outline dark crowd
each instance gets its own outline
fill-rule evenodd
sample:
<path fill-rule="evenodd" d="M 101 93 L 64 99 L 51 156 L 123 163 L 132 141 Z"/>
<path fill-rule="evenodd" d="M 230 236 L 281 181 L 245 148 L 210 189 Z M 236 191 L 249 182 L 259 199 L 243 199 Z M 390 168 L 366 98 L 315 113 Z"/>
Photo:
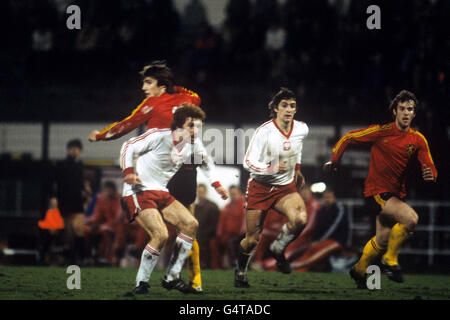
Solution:
<path fill-rule="evenodd" d="M 225 19 L 219 27 L 210 24 L 205 7 L 200 0 L 189 0 L 182 15 L 176 11 L 172 0 L 106 1 L 69 0 L 17 1 L 7 0 L 0 3 L 3 17 L 0 21 L 4 48 L 0 54 L 0 61 L 6 67 L 1 70 L 2 103 L 16 108 L 2 108 L 1 115 L 5 120 L 69 120 L 77 121 L 116 120 L 125 114 L 143 98 L 137 73 L 145 63 L 155 59 L 166 59 L 175 72 L 179 83 L 199 93 L 210 121 L 242 123 L 268 117 L 265 110 L 268 97 L 282 85 L 293 88 L 299 98 L 303 120 L 321 124 L 386 121 L 388 103 L 403 88 L 413 91 L 426 109 L 421 124 L 429 128 L 441 125 L 448 113 L 445 107 L 449 64 L 448 16 L 450 4 L 444 0 L 385 1 L 327 0 L 306 1 L 290 0 L 229 0 L 226 5 Z M 81 30 L 68 30 L 66 8 L 73 3 L 81 8 Z M 366 25 L 368 17 L 367 6 L 377 4 L 381 11 L 381 29 L 369 30 Z M 39 107 L 30 107 L 28 101 L 34 101 Z M 236 119 L 236 110 L 246 110 Z"/>

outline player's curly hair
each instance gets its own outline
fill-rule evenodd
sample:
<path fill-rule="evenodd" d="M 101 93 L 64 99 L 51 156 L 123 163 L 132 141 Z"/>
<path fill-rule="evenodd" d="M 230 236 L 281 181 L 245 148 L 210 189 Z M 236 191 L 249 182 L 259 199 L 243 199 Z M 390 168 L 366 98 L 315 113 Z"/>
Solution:
<path fill-rule="evenodd" d="M 296 100 L 296 96 L 293 91 L 287 88 L 283 87 L 281 87 L 279 91 L 275 94 L 271 100 L 268 105 L 268 109 L 270 110 L 270 115 L 272 118 L 276 118 L 276 112 L 273 110 L 277 107 L 281 100 L 285 100 L 292 99 Z"/>
<path fill-rule="evenodd" d="M 166 92 L 170 93 L 174 93 L 173 74 L 171 70 L 167 65 L 167 62 L 164 60 L 155 60 L 148 65 L 144 66 L 142 70 L 139 73 L 143 79 L 147 77 L 151 77 L 157 80 L 158 86 L 166 86 Z"/>
<path fill-rule="evenodd" d="M 205 120 L 206 116 L 205 112 L 199 107 L 193 104 L 184 103 L 178 108 L 177 108 L 173 115 L 173 121 L 171 124 L 171 130 L 175 130 L 178 128 L 182 128 L 187 118 L 190 117 L 196 119 L 200 119 L 203 121 Z"/>
<path fill-rule="evenodd" d="M 398 104 L 399 103 L 412 100 L 414 101 L 414 114 L 415 112 L 416 114 L 419 109 L 419 102 L 415 95 L 411 92 L 407 90 L 402 90 L 394 98 L 389 106 L 389 110 L 392 115 L 394 115 L 393 110 L 397 108 Z"/>

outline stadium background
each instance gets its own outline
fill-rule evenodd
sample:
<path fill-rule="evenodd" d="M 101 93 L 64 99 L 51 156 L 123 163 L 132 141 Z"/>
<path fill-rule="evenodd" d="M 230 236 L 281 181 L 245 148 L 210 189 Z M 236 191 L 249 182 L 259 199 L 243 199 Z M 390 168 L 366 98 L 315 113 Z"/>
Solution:
<path fill-rule="evenodd" d="M 351 129 L 391 120 L 387 108 L 394 95 L 402 89 L 412 90 L 423 104 L 414 124 L 427 137 L 439 174 L 437 184 L 423 184 L 418 167 L 412 168 L 408 181 L 409 199 L 420 203 L 416 208 L 420 214 L 419 229 L 404 249 L 411 269 L 448 271 L 450 256 L 449 157 L 448 150 L 450 135 L 448 100 L 448 80 L 450 41 L 448 34 L 449 2 L 444 0 L 385 1 L 329 0 L 302 1 L 286 0 L 192 0 L 114 1 L 27 0 L 17 1 L 0 1 L 2 15 L 0 22 L 2 49 L 0 53 L 0 239 L 2 248 L 33 249 L 36 222 L 46 212 L 48 197 L 47 171 L 54 161 L 65 156 L 65 144 L 70 138 L 81 137 L 85 148 L 82 156 L 96 190 L 105 175 L 121 178 L 115 172 L 117 154 L 123 139 L 117 142 L 89 144 L 87 138 L 89 132 L 127 116 L 143 98 L 138 72 L 144 64 L 154 59 L 165 59 L 174 71 L 178 83 L 198 93 L 207 116 L 207 128 L 254 128 L 268 119 L 267 102 L 280 86 L 288 86 L 296 92 L 300 108 L 296 118 L 307 123 L 312 128 L 304 149 L 304 174 L 309 183 L 324 181 L 335 189 L 339 200 L 361 200 L 363 183 L 368 167 L 368 148 L 355 149 L 344 156 L 341 169 L 335 177 L 326 179 L 321 172 L 321 165 L 329 158 L 332 146 L 340 135 Z M 355 225 L 351 245 L 360 247 L 369 235 L 369 219 L 356 204 L 353 213 Z M 366 27 L 367 7 L 376 3 L 381 9 L 381 30 L 370 30 Z M 76 3 L 81 9 L 81 30 L 68 30 L 66 7 Z M 247 177 L 241 166 L 235 166 L 243 188 Z M 276 39 L 266 42 L 269 33 Z M 142 128 L 126 137 L 142 132 Z"/>

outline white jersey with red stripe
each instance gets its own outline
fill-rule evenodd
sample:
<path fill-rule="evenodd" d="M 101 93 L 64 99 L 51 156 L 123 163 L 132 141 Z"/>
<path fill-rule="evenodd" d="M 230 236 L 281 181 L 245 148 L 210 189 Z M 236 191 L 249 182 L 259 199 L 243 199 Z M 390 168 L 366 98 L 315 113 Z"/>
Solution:
<path fill-rule="evenodd" d="M 211 182 L 218 181 L 215 178 L 215 166 L 213 161 L 208 155 L 200 139 L 196 138 L 193 143 L 188 143 L 182 142 L 175 145 L 173 139 L 172 131 L 169 129 L 151 129 L 143 134 L 135 138 L 130 139 L 123 144 L 121 150 L 121 158 L 120 165 L 123 171 L 129 168 L 134 168 L 134 172 L 138 175 L 142 182 L 133 186 L 124 182 L 123 192 L 123 196 L 129 196 L 141 191 L 152 190 L 168 191 L 167 184 L 183 163 L 192 163 L 199 164 L 205 175 Z"/>
<path fill-rule="evenodd" d="M 250 172 L 251 178 L 262 183 L 277 186 L 287 185 L 293 181 L 295 168 L 296 163 L 301 164 L 301 159 L 303 142 L 309 131 L 308 127 L 304 122 L 293 120 L 291 131 L 287 134 L 281 131 L 274 118 L 257 128 L 251 140 L 245 156 L 243 165 L 246 170 Z M 279 162 L 286 162 L 286 171 L 282 173 L 273 173 L 274 165 Z"/>

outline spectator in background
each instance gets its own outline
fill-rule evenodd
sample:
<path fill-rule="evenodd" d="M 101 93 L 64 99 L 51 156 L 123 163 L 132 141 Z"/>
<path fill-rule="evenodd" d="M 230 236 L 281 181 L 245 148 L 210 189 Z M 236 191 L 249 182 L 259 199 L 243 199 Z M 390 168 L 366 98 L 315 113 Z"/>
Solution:
<path fill-rule="evenodd" d="M 237 186 L 233 185 L 229 187 L 230 201 L 221 212 L 217 229 L 217 234 L 215 238 L 211 240 L 210 253 L 211 251 L 211 268 L 216 269 L 227 267 L 224 263 L 224 256 L 227 256 L 229 264 L 234 264 L 236 260 L 235 254 L 238 250 L 240 241 L 245 233 L 245 199 L 240 189 Z"/>
<path fill-rule="evenodd" d="M 265 48 L 268 53 L 272 59 L 277 58 L 279 54 L 285 47 L 287 34 L 285 28 L 279 24 L 273 23 L 269 28 L 266 33 L 265 38 Z"/>
<path fill-rule="evenodd" d="M 54 189 L 53 193 L 55 197 L 50 200 L 53 202 L 57 200 L 60 213 L 64 220 L 65 229 L 64 230 L 64 247 L 68 264 L 80 264 L 84 256 L 84 233 L 83 229 L 85 217 L 84 212 L 84 206 L 88 193 L 83 176 L 83 164 L 81 160 L 82 144 L 79 139 L 75 139 L 68 142 L 67 147 L 67 158 L 58 162 L 55 169 L 54 178 Z"/>
<path fill-rule="evenodd" d="M 56 198 L 51 198 L 49 208 L 46 212 L 44 219 L 38 221 L 38 248 L 39 254 L 37 260 L 38 264 L 43 265 L 49 264 L 52 262 L 47 254 L 52 245 L 54 245 L 60 238 L 61 232 L 64 228 L 64 222 L 59 212 Z"/>
<path fill-rule="evenodd" d="M 98 262 L 101 264 L 114 264 L 116 261 L 113 249 L 113 240 L 115 236 L 117 226 L 120 222 L 122 213 L 120 202 L 120 195 L 114 182 L 110 181 L 106 181 L 103 185 L 102 192 L 97 198 L 97 201 L 94 208 L 93 214 L 86 219 L 84 227 L 85 236 L 88 238 L 88 243 L 97 247 L 98 243 Z"/>
<path fill-rule="evenodd" d="M 197 235 L 197 239 L 199 243 L 200 251 L 200 258 L 201 268 L 211 268 L 211 262 L 209 250 L 210 246 L 210 241 L 215 237 L 217 229 L 220 212 L 218 206 L 207 198 L 207 189 L 205 184 L 199 184 L 197 188 L 197 204 L 195 205 L 194 214 L 198 221 L 200 227 Z"/>

